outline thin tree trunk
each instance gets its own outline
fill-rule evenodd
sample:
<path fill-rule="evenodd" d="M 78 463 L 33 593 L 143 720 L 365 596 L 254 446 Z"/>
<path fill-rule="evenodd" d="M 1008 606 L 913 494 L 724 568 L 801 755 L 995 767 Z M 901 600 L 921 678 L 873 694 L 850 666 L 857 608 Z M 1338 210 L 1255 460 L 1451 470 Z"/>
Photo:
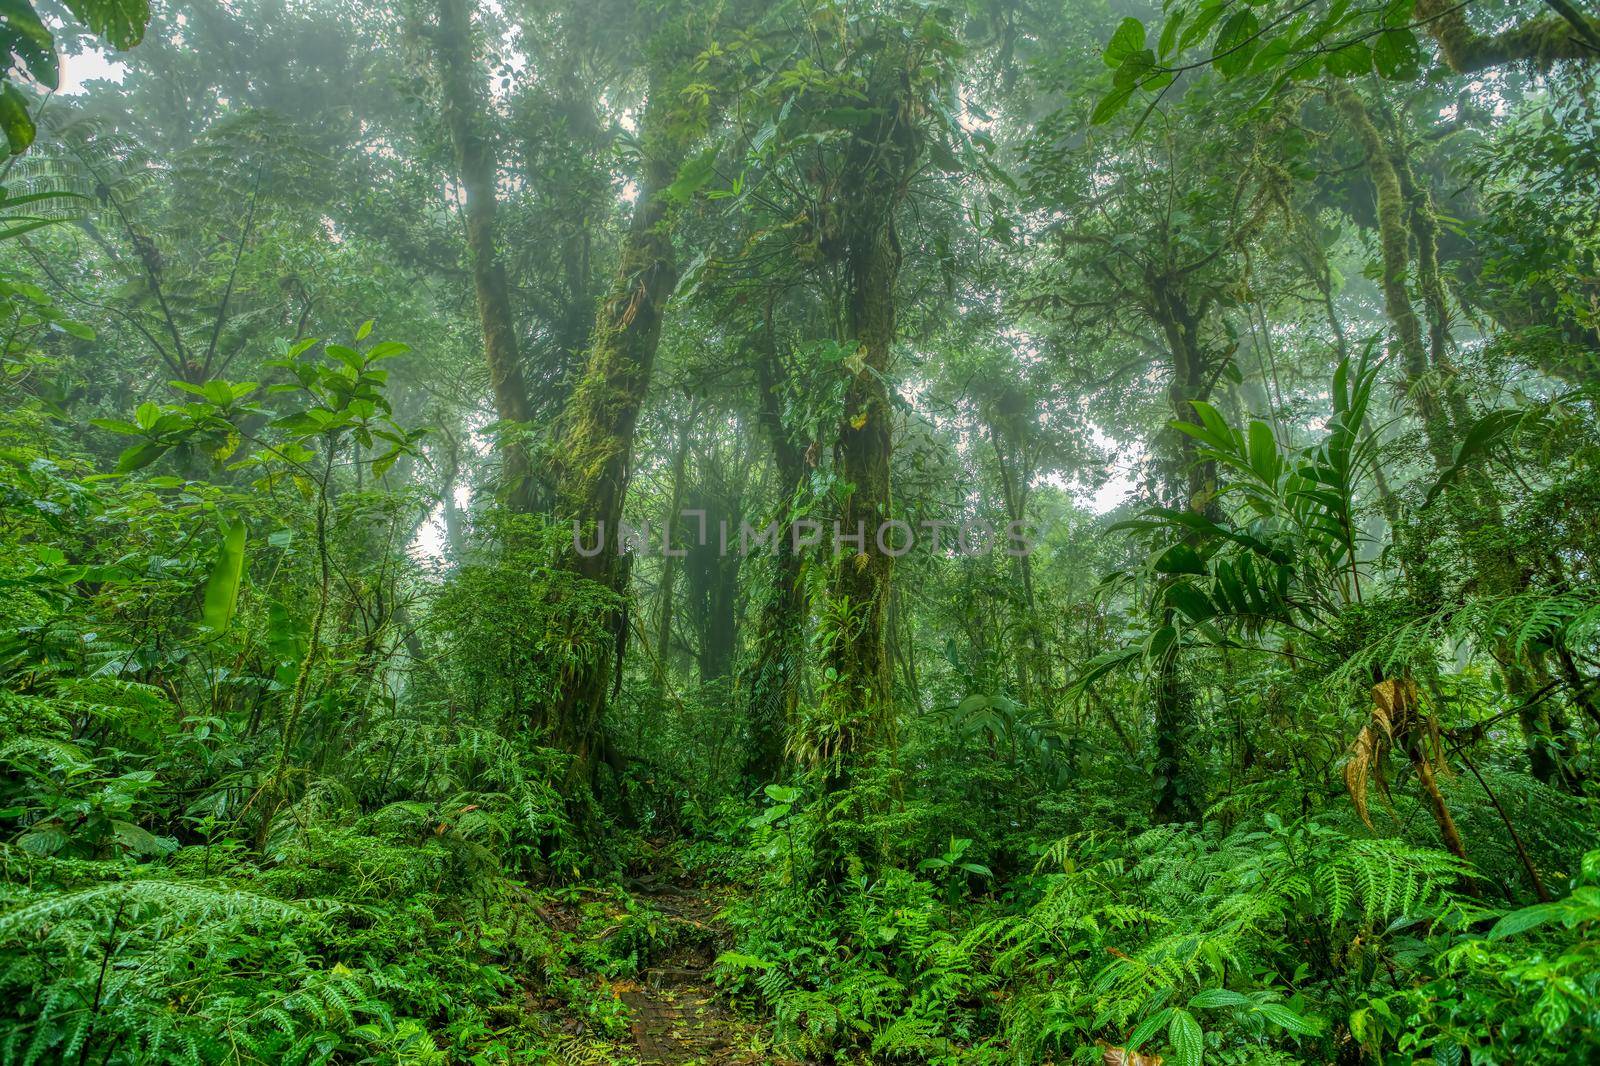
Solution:
<path fill-rule="evenodd" d="M 497 417 L 503 424 L 500 443 L 504 465 L 504 495 L 511 509 L 523 514 L 535 510 L 537 495 L 531 456 L 522 435 L 533 414 L 522 372 L 505 271 L 496 253 L 497 169 L 493 145 L 484 133 L 478 68 L 474 56 L 470 11 L 467 0 L 440 0 L 435 47 L 442 89 L 442 114 L 452 142 L 464 198 L 463 209 L 469 258 Z"/>
<path fill-rule="evenodd" d="M 698 400 L 693 400 L 681 427 L 673 461 L 671 498 L 663 526 L 663 560 L 658 601 L 657 652 L 656 668 L 658 681 L 664 681 L 670 660 L 673 614 L 673 594 L 677 571 L 678 556 L 671 540 L 673 530 L 681 516 L 685 471 L 690 441 L 699 407 Z"/>
<path fill-rule="evenodd" d="M 792 498 L 801 490 L 807 474 L 804 453 L 791 438 L 783 417 L 783 392 L 787 384 L 787 370 L 778 353 L 770 302 L 761 334 L 756 343 L 756 376 L 759 393 L 758 420 L 772 449 L 779 480 L 780 496 L 771 582 L 757 622 L 756 656 L 741 687 L 748 694 L 746 703 L 751 742 L 744 769 L 747 778 L 756 783 L 774 780 L 782 775 L 789 728 L 797 705 L 804 632 L 805 600 L 800 580 L 803 558 L 793 545 L 792 526 L 787 517 L 793 511 Z"/>

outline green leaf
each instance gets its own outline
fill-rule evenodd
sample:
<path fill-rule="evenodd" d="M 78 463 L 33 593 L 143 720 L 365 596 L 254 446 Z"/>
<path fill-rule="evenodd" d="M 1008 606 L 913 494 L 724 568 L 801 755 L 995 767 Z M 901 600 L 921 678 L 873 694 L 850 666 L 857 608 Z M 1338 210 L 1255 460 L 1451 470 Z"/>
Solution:
<path fill-rule="evenodd" d="M 1268 1003 L 1256 1006 L 1256 1012 L 1283 1030 L 1301 1036 L 1311 1036 L 1319 1034 L 1324 1029 L 1321 1019 L 1305 1017 L 1280 1004 Z"/>
<path fill-rule="evenodd" d="M 1266 74 L 1281 66 L 1292 51 L 1292 38 L 1286 34 L 1281 34 L 1269 41 L 1255 52 L 1249 66 L 1252 74 Z"/>
<path fill-rule="evenodd" d="M 1157 53 L 1164 60 L 1172 54 L 1176 43 L 1177 33 L 1182 26 L 1187 14 L 1187 9 L 1179 8 L 1167 18 L 1158 42 Z"/>
<path fill-rule="evenodd" d="M 116 467 L 117 473 L 128 473 L 142 468 L 151 464 L 168 450 L 168 446 L 155 441 L 144 440 L 131 446 L 120 453 Z"/>
<path fill-rule="evenodd" d="M 1220 17 L 1225 9 L 1221 2 L 1212 2 L 1202 6 L 1200 13 L 1182 34 L 1177 46 L 1178 51 L 1183 51 L 1203 39 Z"/>
<path fill-rule="evenodd" d="M 1230 989 L 1216 988 L 1200 992 L 1189 1000 L 1188 1007 L 1195 1009 L 1241 1006 L 1250 1005 L 1252 1002 L 1248 996 Z"/>
<path fill-rule="evenodd" d="M 1191 621 L 1196 623 L 1208 621 L 1216 615 L 1216 609 L 1210 599 L 1199 589 L 1187 582 L 1180 581 L 1167 588 L 1165 595 L 1166 601 Z"/>
<path fill-rule="evenodd" d="M 377 343 L 365 354 L 368 364 L 396 357 L 407 353 L 411 350 L 409 345 L 399 341 L 385 341 Z"/>
<path fill-rule="evenodd" d="M 1213 45 L 1212 61 L 1224 78 L 1230 78 L 1241 72 L 1248 66 L 1259 43 L 1256 38 L 1260 29 L 1259 20 L 1252 10 L 1237 11 L 1224 22 Z"/>
<path fill-rule="evenodd" d="M 96 334 L 92 327 L 86 324 L 69 319 L 61 318 L 53 321 L 51 326 L 80 340 L 92 341 L 96 338 Z"/>
<path fill-rule="evenodd" d="M 1567 909 L 1561 902 L 1535 905 L 1518 910 L 1504 916 L 1489 930 L 1488 939 L 1497 940 L 1519 934 L 1548 923 L 1560 920 L 1565 914 Z"/>
<path fill-rule="evenodd" d="M 89 420 L 91 425 L 116 433 L 124 435 L 143 437 L 145 430 L 141 427 L 123 420 L 97 418 Z"/>
<path fill-rule="evenodd" d="M 1107 66 L 1114 69 L 1122 65 L 1127 59 L 1145 48 L 1146 32 L 1144 25 L 1138 18 L 1126 17 L 1120 23 L 1104 48 L 1103 59 Z"/>
<path fill-rule="evenodd" d="M 11 155 L 20 155 L 32 144 L 36 134 L 36 128 L 28 112 L 26 100 L 14 86 L 8 82 L 0 90 L 0 130 L 4 131 Z M 50 223 L 47 221 L 35 221 L 7 230 L 4 237 L 12 237 Z"/>
<path fill-rule="evenodd" d="M 201 618 L 203 627 L 217 634 L 225 631 L 233 617 L 243 573 L 247 528 L 243 519 L 237 519 L 225 529 L 205 590 Z"/>
<path fill-rule="evenodd" d="M 1200 1066 L 1203 1057 L 1204 1039 L 1202 1030 L 1195 1018 L 1186 1011 L 1180 1009 L 1173 1012 L 1168 1028 L 1168 1038 L 1174 1050 L 1173 1066 Z"/>
<path fill-rule="evenodd" d="M 1115 86 L 1125 86 L 1136 87 L 1140 85 L 1143 78 L 1155 68 L 1155 57 L 1153 52 L 1146 48 L 1133 53 L 1115 70 L 1114 81 Z"/>
<path fill-rule="evenodd" d="M 1372 70 L 1373 56 L 1371 48 L 1363 42 L 1355 42 L 1330 52 L 1326 58 L 1326 66 L 1329 73 L 1337 77 L 1348 78 L 1363 76 Z"/>
<path fill-rule="evenodd" d="M 687 160 L 680 168 L 674 182 L 661 192 L 660 198 L 670 203 L 687 203 L 697 191 L 706 185 L 714 175 L 716 150 L 714 146 L 708 148 L 698 155 Z"/>
<path fill-rule="evenodd" d="M 1517 408 L 1490 411 L 1478 420 L 1467 432 L 1456 452 L 1452 465 L 1443 472 L 1426 494 L 1425 504 L 1431 504 L 1441 490 L 1469 464 L 1489 453 L 1491 449 L 1504 441 L 1521 422 L 1528 412 Z"/>
<path fill-rule="evenodd" d="M 1127 1047 L 1131 1050 L 1136 1050 L 1146 1042 L 1156 1032 L 1167 1025 L 1173 1013 L 1173 1008 L 1164 1008 L 1143 1020 L 1130 1034 L 1127 1040 Z"/>
<path fill-rule="evenodd" d="M 1161 659 L 1171 647 L 1177 638 L 1177 631 L 1175 627 L 1170 625 L 1164 625 L 1154 631 L 1145 642 L 1144 653 L 1146 658 L 1153 661 Z"/>
<path fill-rule="evenodd" d="M 1196 550 L 1188 544 L 1179 543 L 1171 546 L 1156 560 L 1155 567 L 1157 572 L 1165 574 L 1182 574 L 1205 575 L 1207 571 L 1203 561 Z"/>
<path fill-rule="evenodd" d="M 1415 80 L 1421 74 L 1421 50 L 1415 34 L 1409 28 L 1383 31 L 1377 38 L 1373 52 L 1373 60 L 1379 76 L 1389 80 Z"/>
<path fill-rule="evenodd" d="M 59 88 L 59 62 L 52 33 L 44 26 L 28 0 L 6 0 L 0 7 L 0 39 L 5 42 L 11 57 L 22 60 L 30 76 L 46 88 L 54 90 Z"/>
<path fill-rule="evenodd" d="M 119 50 L 131 49 L 141 41 L 150 17 L 149 0 L 65 0 L 67 6 L 79 20 Z"/>
<path fill-rule="evenodd" d="M 1107 122 L 1125 107 L 1132 95 L 1134 87 L 1130 85 L 1115 89 L 1100 100 L 1095 107 L 1091 115 L 1091 123 L 1097 125 Z"/>

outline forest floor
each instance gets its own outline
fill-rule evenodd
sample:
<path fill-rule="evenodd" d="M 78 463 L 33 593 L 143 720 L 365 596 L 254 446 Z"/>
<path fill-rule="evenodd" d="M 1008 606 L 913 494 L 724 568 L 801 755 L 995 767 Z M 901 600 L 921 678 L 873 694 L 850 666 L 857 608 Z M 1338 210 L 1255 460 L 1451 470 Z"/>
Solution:
<path fill-rule="evenodd" d="M 742 1066 L 777 1062 L 765 1048 L 765 1028 L 740 1016 L 719 999 L 709 974 L 725 935 L 716 918 L 727 901 L 710 886 L 677 880 L 640 883 L 634 893 L 666 918 L 675 929 L 672 948 L 645 968 L 637 983 L 619 986 L 618 991 L 628 1011 L 639 1062 L 646 1066 Z"/>
<path fill-rule="evenodd" d="M 716 956 L 728 945 L 729 935 L 718 916 L 731 900 L 731 890 L 693 878 L 680 869 L 658 870 L 627 884 L 631 896 L 661 917 L 660 952 L 653 952 L 634 977 L 611 981 L 611 990 L 627 1008 L 633 1055 L 641 1066 L 806 1066 L 802 1061 L 777 1055 L 771 1048 L 769 1030 L 757 1020 L 741 1015 L 719 993 L 711 977 Z"/>
<path fill-rule="evenodd" d="M 636 893 L 677 928 L 676 945 L 643 971 L 637 983 L 617 989 L 629 1010 L 633 1037 L 639 1061 L 647 1066 L 695 1063 L 707 1066 L 737 1066 L 764 1061 L 751 1046 L 760 1043 L 760 1027 L 740 1018 L 718 1000 L 709 975 L 722 936 L 715 917 L 725 901 L 710 894 L 706 886 L 671 882 L 642 884 Z"/>

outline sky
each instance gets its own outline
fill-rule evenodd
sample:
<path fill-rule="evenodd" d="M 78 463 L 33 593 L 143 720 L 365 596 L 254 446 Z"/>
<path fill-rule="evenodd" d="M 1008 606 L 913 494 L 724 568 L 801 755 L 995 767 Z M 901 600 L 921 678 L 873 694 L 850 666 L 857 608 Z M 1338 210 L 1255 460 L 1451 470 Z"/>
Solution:
<path fill-rule="evenodd" d="M 126 68 L 103 51 L 93 50 L 76 55 L 62 56 L 61 61 L 61 84 L 58 92 L 63 95 L 76 95 L 82 93 L 86 82 L 98 79 L 104 79 L 120 83 Z"/>

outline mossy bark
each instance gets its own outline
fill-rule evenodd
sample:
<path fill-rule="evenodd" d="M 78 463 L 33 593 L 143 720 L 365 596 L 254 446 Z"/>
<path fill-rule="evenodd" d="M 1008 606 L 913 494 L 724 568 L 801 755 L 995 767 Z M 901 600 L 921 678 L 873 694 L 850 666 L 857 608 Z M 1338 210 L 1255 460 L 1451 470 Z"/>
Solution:
<path fill-rule="evenodd" d="M 1407 283 L 1412 232 L 1400 177 L 1395 167 L 1391 151 L 1359 95 L 1342 81 L 1333 88 L 1333 99 L 1365 153 L 1375 196 L 1381 259 L 1381 292 L 1394 335 L 1393 351 L 1398 355 L 1411 403 L 1421 423 L 1428 450 L 1438 470 L 1449 468 L 1454 458 L 1454 432 L 1434 386 L 1420 319 L 1412 304 Z"/>
<path fill-rule="evenodd" d="M 681 546 L 679 536 L 675 535 L 681 515 L 688 452 L 699 407 L 698 401 L 693 401 L 681 425 L 673 461 L 671 497 L 663 525 L 663 557 L 658 599 L 656 654 L 657 681 L 665 684 L 671 654 L 674 595 Z"/>
<path fill-rule="evenodd" d="M 827 679 L 818 706 L 808 712 L 801 749 L 818 770 L 818 788 L 828 813 L 817 834 L 814 851 L 818 875 L 833 883 L 842 880 L 863 855 L 887 856 L 890 841 L 863 837 L 863 826 L 873 821 L 866 806 L 881 803 L 884 794 L 860 788 L 870 768 L 893 762 L 896 746 L 892 685 L 892 652 L 887 625 L 894 557 L 877 546 L 878 535 L 892 517 L 891 476 L 893 410 L 888 383 L 896 331 L 895 291 L 902 259 L 895 219 L 923 147 L 907 77 L 887 61 L 873 69 L 865 89 L 865 107 L 874 117 L 852 129 L 827 204 L 823 248 L 842 279 L 840 340 L 855 346 L 843 369 L 848 374 L 833 452 L 833 469 L 841 488 L 836 535 L 822 547 L 832 556 L 824 658 Z"/>
<path fill-rule="evenodd" d="M 830 662 L 838 681 L 832 700 L 848 701 L 851 710 L 837 745 L 847 762 L 852 751 L 868 751 L 892 743 L 891 664 L 885 624 L 894 558 L 876 546 L 877 535 L 891 517 L 892 408 L 887 384 L 896 329 L 895 287 L 902 259 L 894 219 L 919 152 L 919 139 L 909 117 L 909 102 L 896 75 L 890 74 L 871 102 L 879 117 L 856 132 L 844 160 L 839 211 L 844 277 L 844 340 L 856 343 L 834 451 L 836 473 L 847 489 L 838 517 L 840 536 L 861 537 L 860 550 L 842 540 L 837 544 L 830 593 L 847 630 L 831 643 Z"/>
<path fill-rule="evenodd" d="M 506 274 L 496 250 L 497 166 L 493 145 L 484 133 L 481 96 L 468 0 L 439 0 L 435 51 L 442 92 L 441 111 L 453 148 L 462 189 L 467 249 L 497 417 L 505 426 L 501 436 L 505 497 L 511 509 L 523 514 L 535 509 L 538 495 L 530 453 L 522 436 L 532 412 L 520 362 Z"/>
<path fill-rule="evenodd" d="M 1437 255 L 1438 222 L 1429 194 L 1416 179 L 1399 125 L 1388 115 L 1386 137 L 1364 102 L 1349 86 L 1339 84 L 1333 96 L 1366 154 L 1376 202 L 1385 306 L 1407 382 L 1407 395 L 1420 422 L 1436 471 L 1441 473 L 1453 466 L 1456 445 L 1472 417 L 1465 398 L 1455 386 L 1455 371 L 1449 356 L 1449 311 Z M 1471 553 L 1480 590 L 1493 594 L 1513 594 L 1527 589 L 1527 574 L 1515 557 L 1493 534 L 1503 526 L 1501 502 L 1494 484 L 1477 468 L 1447 494 L 1445 502 L 1454 528 L 1477 549 Z M 1551 740 L 1554 724 L 1548 710 L 1522 700 L 1519 717 L 1532 773 L 1541 781 L 1554 782 L 1560 773 Z M 1533 668 L 1501 637 L 1494 650 L 1511 694 L 1534 691 Z M 1428 316 L 1427 343 L 1407 285 L 1414 248 L 1419 293 Z M 1490 531 L 1487 543 L 1480 539 L 1484 530 Z"/>
<path fill-rule="evenodd" d="M 1558 61 L 1600 62 L 1600 41 L 1592 25 L 1565 0 L 1546 0 L 1555 13 L 1541 16 L 1498 33 L 1482 34 L 1473 29 L 1466 16 L 1467 5 L 1454 0 L 1417 0 L 1413 18 L 1435 39 L 1447 64 L 1458 74 L 1470 74 L 1524 60 L 1545 71 Z"/>
<path fill-rule="evenodd" d="M 801 579 L 803 557 L 793 544 L 790 501 L 805 482 L 807 467 L 803 451 L 791 437 L 783 417 L 783 394 L 787 384 L 787 367 L 780 356 L 770 306 L 755 345 L 756 380 L 759 396 L 757 419 L 771 447 L 780 487 L 780 507 L 769 587 L 757 618 L 754 660 L 745 668 L 742 684 L 751 739 L 743 772 L 752 783 L 771 782 L 783 776 L 789 729 L 797 706 L 804 640 L 805 599 Z"/>
<path fill-rule="evenodd" d="M 664 315 L 678 276 L 672 239 L 674 210 L 662 194 L 671 184 L 693 138 L 692 127 L 679 112 L 670 79 L 654 75 L 640 124 L 642 165 L 634 216 L 622 244 L 618 268 L 610 293 L 598 309 L 583 376 L 571 397 L 555 456 L 557 517 L 571 523 L 587 544 L 604 543 L 593 555 L 569 549 L 563 561 L 566 568 L 615 592 L 625 592 L 627 576 L 618 536 L 639 415 L 648 391 Z M 625 618 L 620 609 L 611 622 L 616 641 L 567 679 L 554 716 L 552 743 L 573 756 L 572 783 L 591 784 L 602 742 L 601 719 L 608 684 L 624 644 Z"/>
<path fill-rule="evenodd" d="M 1195 692 L 1183 674 L 1176 640 L 1157 662 L 1153 684 L 1156 795 L 1153 814 L 1158 822 L 1190 821 L 1199 817 L 1201 802 L 1200 777 L 1192 765 L 1192 746 L 1195 723 Z M 1209 306 L 1204 300 L 1197 307 L 1174 278 L 1153 274 L 1147 280 L 1152 316 L 1162 328 L 1172 365 L 1168 399 L 1175 419 L 1196 424 L 1200 419 L 1193 402 L 1206 400 L 1215 381 L 1202 347 L 1200 327 Z M 1170 478 L 1181 496 L 1175 505 L 1218 520 L 1215 462 L 1201 460 L 1194 438 L 1175 432 L 1174 468 Z M 1167 608 L 1160 619 L 1163 625 L 1173 624 L 1173 612 Z"/>

